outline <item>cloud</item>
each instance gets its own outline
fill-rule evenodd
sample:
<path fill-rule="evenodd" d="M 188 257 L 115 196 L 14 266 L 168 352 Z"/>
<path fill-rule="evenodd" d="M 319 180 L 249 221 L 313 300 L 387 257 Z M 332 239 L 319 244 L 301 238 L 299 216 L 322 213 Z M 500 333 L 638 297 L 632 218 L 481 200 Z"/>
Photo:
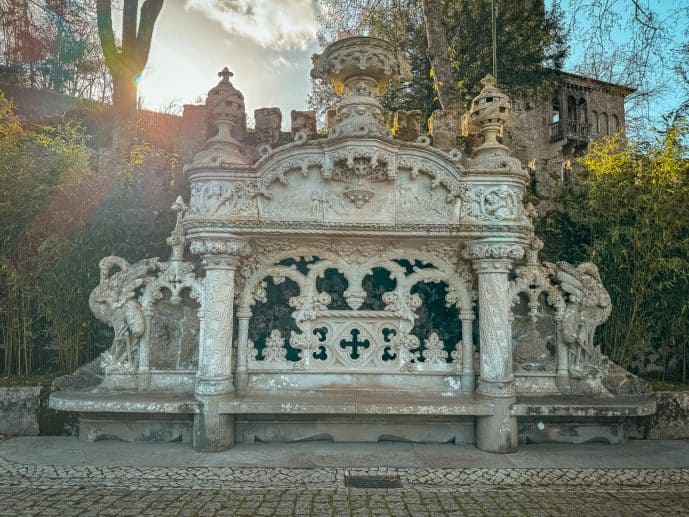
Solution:
<path fill-rule="evenodd" d="M 228 33 L 251 39 L 263 48 L 284 49 L 295 48 L 304 49 L 315 40 L 319 26 L 316 7 L 313 0 L 186 0 L 185 9 L 201 11 L 207 17 L 220 23 Z"/>

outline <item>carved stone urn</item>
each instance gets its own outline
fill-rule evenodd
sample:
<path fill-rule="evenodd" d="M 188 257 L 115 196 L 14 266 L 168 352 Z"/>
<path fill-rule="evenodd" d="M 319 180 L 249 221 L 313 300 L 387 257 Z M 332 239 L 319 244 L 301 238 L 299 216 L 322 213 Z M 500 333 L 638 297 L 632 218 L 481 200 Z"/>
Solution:
<path fill-rule="evenodd" d="M 330 137 L 359 136 L 387 136 L 384 110 L 379 99 L 389 84 L 397 84 L 411 79 L 410 67 L 394 46 L 380 39 L 368 37 L 351 37 L 339 41 L 331 45 L 321 54 L 315 54 L 312 58 L 313 66 L 311 77 L 331 83 L 336 94 L 345 98 L 338 107 L 335 126 L 330 131 Z"/>

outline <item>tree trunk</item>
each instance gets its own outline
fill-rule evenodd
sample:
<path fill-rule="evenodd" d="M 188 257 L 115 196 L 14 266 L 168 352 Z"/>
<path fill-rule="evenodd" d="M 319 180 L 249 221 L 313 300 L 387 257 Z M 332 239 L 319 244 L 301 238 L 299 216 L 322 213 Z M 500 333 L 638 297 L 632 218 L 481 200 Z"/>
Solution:
<path fill-rule="evenodd" d="M 444 110 L 460 110 L 462 106 L 461 99 L 450 61 L 449 46 L 445 25 L 443 21 L 443 9 L 442 0 L 423 0 L 423 9 L 428 48 L 428 55 L 432 66 L 434 83 L 440 104 Z"/>
<path fill-rule="evenodd" d="M 128 74 L 117 75 L 113 75 L 113 97 L 112 120 L 113 122 L 112 133 L 113 138 L 112 143 L 114 155 L 122 157 L 127 153 L 129 145 L 133 138 L 133 134 L 137 112 L 137 88 L 133 77 L 129 77 Z"/>
<path fill-rule="evenodd" d="M 121 50 L 117 45 L 112 26 L 112 9 L 111 0 L 96 0 L 98 31 L 105 62 L 111 73 L 113 81 L 113 149 L 111 160 L 125 157 L 132 140 L 137 109 L 137 88 L 135 80 L 142 72 L 147 62 L 154 26 L 164 0 L 144 0 L 141 6 L 139 19 L 139 0 L 124 0 L 122 19 L 122 39 Z"/>

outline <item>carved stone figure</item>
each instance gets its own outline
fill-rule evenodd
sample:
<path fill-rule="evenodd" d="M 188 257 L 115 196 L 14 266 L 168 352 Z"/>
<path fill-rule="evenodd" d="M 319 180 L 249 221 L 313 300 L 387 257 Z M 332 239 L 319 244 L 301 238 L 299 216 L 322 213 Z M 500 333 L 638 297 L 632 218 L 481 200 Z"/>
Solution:
<path fill-rule="evenodd" d="M 101 321 L 114 329 L 115 335 L 111 348 L 102 354 L 102 365 L 106 373 L 115 372 L 134 372 L 136 368 L 136 357 L 139 341 L 145 330 L 145 320 L 141 305 L 137 299 L 137 291 L 157 268 L 157 259 L 144 259 L 132 265 L 120 257 L 110 256 L 101 260 L 99 264 L 100 274 L 100 283 L 92 292 L 89 299 L 89 306 L 95 316 Z M 120 268 L 115 274 L 110 274 L 114 267 Z"/>
<path fill-rule="evenodd" d="M 564 343 L 571 347 L 575 347 L 575 362 L 574 367 L 580 367 L 583 359 L 594 359 L 600 356 L 600 352 L 593 342 L 596 328 L 608 319 L 612 309 L 610 296 L 601 282 L 597 267 L 592 262 L 585 262 L 576 267 L 566 262 L 559 262 L 556 264 L 546 263 L 554 280 L 568 296 L 561 326 L 561 337 Z"/>

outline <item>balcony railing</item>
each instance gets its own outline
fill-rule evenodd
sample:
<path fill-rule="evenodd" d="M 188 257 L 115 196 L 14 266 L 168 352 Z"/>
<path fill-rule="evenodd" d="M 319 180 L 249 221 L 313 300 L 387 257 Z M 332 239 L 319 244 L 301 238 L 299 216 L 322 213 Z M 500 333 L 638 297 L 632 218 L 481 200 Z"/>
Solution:
<path fill-rule="evenodd" d="M 590 124 L 583 122 L 565 120 L 567 121 L 559 121 L 550 125 L 550 141 L 555 142 L 560 140 L 564 140 L 585 143 L 589 141 L 590 131 Z"/>

